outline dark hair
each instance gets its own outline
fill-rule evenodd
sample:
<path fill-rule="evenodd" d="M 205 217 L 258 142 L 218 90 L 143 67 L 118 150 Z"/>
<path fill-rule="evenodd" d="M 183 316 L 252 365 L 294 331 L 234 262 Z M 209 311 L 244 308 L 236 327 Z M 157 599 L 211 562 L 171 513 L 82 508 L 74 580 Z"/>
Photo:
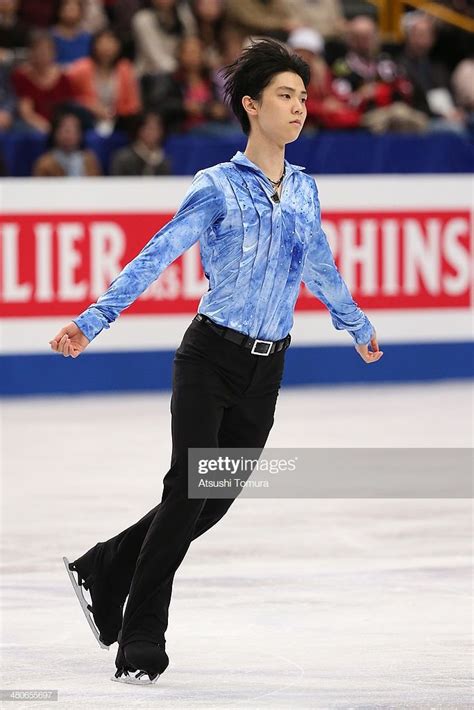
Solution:
<path fill-rule="evenodd" d="M 56 146 L 56 135 L 63 122 L 72 117 L 78 121 L 80 132 L 80 141 L 78 147 L 80 150 L 84 149 L 84 128 L 80 117 L 74 111 L 65 109 L 63 110 L 59 110 L 54 116 L 50 133 L 48 137 L 48 147 L 51 149 Z"/>
<path fill-rule="evenodd" d="M 245 134 L 250 134 L 250 122 L 247 113 L 242 104 L 242 98 L 247 95 L 259 101 L 263 91 L 277 73 L 292 72 L 300 76 L 306 87 L 310 81 L 310 70 L 309 65 L 279 40 L 265 39 L 254 41 L 245 49 L 236 61 L 224 68 L 224 77 L 225 81 L 224 92 L 225 99 L 239 121 Z"/>
<path fill-rule="evenodd" d="M 183 46 L 190 40 L 196 40 L 200 43 L 202 51 L 202 65 L 200 71 L 201 78 L 205 80 L 210 80 L 211 76 L 211 71 L 205 56 L 205 47 L 204 42 L 200 36 L 195 34 L 196 35 L 188 35 L 183 37 L 179 40 L 175 54 L 178 61 L 178 67 L 174 75 L 178 81 L 186 83 L 188 79 L 187 73 L 182 69 L 181 62 L 181 54 Z"/>
<path fill-rule="evenodd" d="M 119 48 L 118 54 L 114 61 L 113 66 L 115 66 L 121 58 L 122 54 L 122 43 L 118 35 L 110 27 L 106 27 L 94 33 L 92 37 L 89 50 L 89 55 L 94 62 L 97 63 L 97 49 L 96 51 L 97 44 L 103 36 L 107 36 L 108 35 L 114 37 L 118 44 Z"/>
<path fill-rule="evenodd" d="M 185 27 L 178 11 L 179 0 L 176 0 L 173 7 L 171 8 L 172 18 L 172 24 L 166 28 L 162 28 L 167 35 L 173 35 L 179 37 L 185 35 Z M 155 21 L 161 27 L 161 23 L 160 12 L 154 4 L 152 0 L 145 0 L 145 2 L 141 4 L 141 7 L 150 8 L 155 12 Z"/>
<path fill-rule="evenodd" d="M 28 48 L 31 49 L 44 42 L 46 42 L 55 49 L 55 44 L 54 40 L 48 30 L 37 28 L 35 28 L 29 31 L 28 38 Z"/>
<path fill-rule="evenodd" d="M 145 111 L 132 115 L 128 117 L 127 126 L 127 131 L 131 141 L 137 140 L 139 132 L 151 117 L 155 118 L 161 126 L 164 136 L 164 129 L 163 118 L 159 112 L 152 110 L 145 110 Z"/>
<path fill-rule="evenodd" d="M 52 24 L 55 25 L 59 23 L 62 10 L 63 6 L 70 0 L 56 0 L 56 4 Z M 83 16 L 84 14 L 84 4 L 83 0 L 76 0 L 79 5 L 80 5 Z"/>
<path fill-rule="evenodd" d="M 203 41 L 204 45 L 209 44 L 218 46 L 222 41 L 222 32 L 226 24 L 226 12 L 225 3 L 221 0 L 221 14 L 213 21 L 211 30 L 212 34 L 210 41 L 206 42 L 204 32 L 203 21 L 197 10 L 197 5 L 200 0 L 191 0 L 190 7 L 197 26 L 197 33 Z"/>

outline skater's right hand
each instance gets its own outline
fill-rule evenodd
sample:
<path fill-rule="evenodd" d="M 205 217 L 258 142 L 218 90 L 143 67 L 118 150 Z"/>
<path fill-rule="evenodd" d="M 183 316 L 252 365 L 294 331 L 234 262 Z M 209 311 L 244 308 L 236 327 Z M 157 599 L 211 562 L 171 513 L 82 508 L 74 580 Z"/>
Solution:
<path fill-rule="evenodd" d="M 74 358 L 78 357 L 80 355 L 90 342 L 75 323 L 72 321 L 61 329 L 58 333 L 49 343 L 52 350 L 66 357 L 70 356 Z"/>
<path fill-rule="evenodd" d="M 356 350 L 362 358 L 366 363 L 371 363 L 376 362 L 383 356 L 383 352 L 379 348 L 376 333 L 374 329 L 369 343 L 365 345 L 359 344 L 355 346 Z M 368 349 L 370 344 L 371 350 Z"/>

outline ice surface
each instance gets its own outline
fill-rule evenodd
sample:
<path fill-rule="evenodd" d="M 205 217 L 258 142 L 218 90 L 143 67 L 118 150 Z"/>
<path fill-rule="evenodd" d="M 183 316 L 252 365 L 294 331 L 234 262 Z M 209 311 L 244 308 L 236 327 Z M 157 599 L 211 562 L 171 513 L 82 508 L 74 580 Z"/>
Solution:
<path fill-rule="evenodd" d="M 167 642 L 171 665 L 157 684 L 143 688 L 111 683 L 116 645 L 109 651 L 99 649 L 85 621 L 64 570 L 62 554 L 74 559 L 98 540 L 104 540 L 135 521 L 159 500 L 170 454 L 169 394 L 38 398 L 2 402 L 2 620 L 4 689 L 58 689 L 60 702 L 15 702 L 14 708 L 231 708 L 463 708 L 472 707 L 470 680 L 472 673 L 472 502 L 467 500 L 285 500 L 239 499 L 216 526 L 193 544 L 176 576 Z M 457 447 L 473 445 L 472 384 L 453 382 L 423 385 L 286 389 L 281 393 L 268 446 Z"/>

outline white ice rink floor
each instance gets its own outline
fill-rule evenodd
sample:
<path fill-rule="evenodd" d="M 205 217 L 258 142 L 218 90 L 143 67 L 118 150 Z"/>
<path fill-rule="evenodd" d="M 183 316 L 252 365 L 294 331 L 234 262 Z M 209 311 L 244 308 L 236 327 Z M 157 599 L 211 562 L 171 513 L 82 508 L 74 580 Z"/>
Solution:
<path fill-rule="evenodd" d="M 194 542 L 176 576 L 167 639 L 170 667 L 155 685 L 139 688 L 111 682 L 117 645 L 109 651 L 100 650 L 86 624 L 63 567 L 62 554 L 73 560 L 97 541 L 106 539 L 138 519 L 159 500 L 170 457 L 169 395 L 148 394 L 24 399 L 2 401 L 2 472 L 3 689 L 58 689 L 60 702 L 5 702 L 11 708 L 210 708 L 280 709 L 314 708 L 472 708 L 472 501 L 465 499 L 414 499 L 238 500 L 214 528 Z M 473 443 L 473 385 L 453 382 L 427 385 L 283 389 L 268 446 L 371 447 L 471 447 Z"/>

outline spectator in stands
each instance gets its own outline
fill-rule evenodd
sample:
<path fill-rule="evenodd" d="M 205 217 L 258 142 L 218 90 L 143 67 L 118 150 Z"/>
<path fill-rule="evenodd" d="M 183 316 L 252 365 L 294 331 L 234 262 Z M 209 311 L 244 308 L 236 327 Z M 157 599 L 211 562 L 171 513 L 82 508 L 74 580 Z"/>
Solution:
<path fill-rule="evenodd" d="M 76 61 L 69 67 L 68 74 L 72 82 L 78 102 L 88 108 L 92 113 L 96 122 L 104 122 L 112 124 L 120 123 L 120 120 L 135 114 L 141 109 L 141 102 L 138 85 L 133 66 L 129 60 L 121 57 L 121 44 L 115 33 L 109 29 L 105 29 L 94 35 L 91 45 L 91 56 Z"/>
<path fill-rule="evenodd" d="M 33 167 L 33 175 L 37 177 L 72 177 L 97 176 L 101 174 L 100 168 L 96 157 L 92 151 L 83 149 L 83 139 L 82 130 L 79 118 L 73 113 L 64 113 L 55 118 L 50 137 L 50 150 L 38 158 Z"/>
<path fill-rule="evenodd" d="M 0 64 L 11 64 L 19 59 L 24 59 L 26 55 L 26 49 L 28 42 L 28 26 L 18 17 L 18 0 L 0 0 Z"/>
<path fill-rule="evenodd" d="M 144 7 L 143 0 L 106 0 L 105 9 L 108 19 L 109 27 L 115 31 L 122 44 L 124 52 L 124 56 L 133 60 L 135 55 L 135 49 L 133 35 L 132 21 L 135 14 Z"/>
<path fill-rule="evenodd" d="M 292 30 L 297 28 L 301 23 L 292 16 L 290 6 L 286 0 L 227 0 L 227 8 L 229 21 L 241 32 L 243 38 L 252 35 L 264 35 L 285 41 Z"/>
<path fill-rule="evenodd" d="M 346 129 L 359 127 L 361 114 L 357 108 L 350 105 L 347 94 L 338 95 L 332 74 L 324 58 L 324 41 L 321 35 L 313 29 L 307 28 L 299 28 L 291 33 L 288 39 L 289 46 L 310 66 L 311 74 L 310 82 L 307 87 L 308 94 L 306 103 L 307 113 L 305 128 Z"/>
<path fill-rule="evenodd" d="M 217 99 L 216 91 L 211 78 L 210 71 L 205 62 L 203 43 L 198 37 L 187 37 L 181 41 L 178 52 L 178 69 L 167 81 L 167 89 L 162 96 L 162 113 L 167 130 L 186 132 L 206 126 L 206 130 L 211 127 L 206 124 L 212 123 L 214 128 L 218 128 L 215 123 L 228 121 L 230 111 Z"/>
<path fill-rule="evenodd" d="M 21 119 L 31 128 L 44 132 L 49 132 L 54 112 L 63 104 L 69 102 L 73 99 L 73 88 L 70 80 L 55 61 L 54 46 L 53 40 L 47 32 L 41 30 L 37 30 L 31 33 L 28 61 L 16 68 L 12 75 L 12 82 L 18 101 L 18 112 Z"/>
<path fill-rule="evenodd" d="M 332 67 L 335 80 L 335 89 L 339 96 L 345 96 L 352 107 L 364 114 L 360 124 L 376 132 L 393 131 L 420 132 L 425 130 L 427 122 L 426 116 L 409 105 L 413 90 L 409 81 L 400 73 L 394 60 L 387 54 L 380 51 L 380 43 L 377 27 L 372 17 L 360 15 L 354 18 L 348 24 L 348 51 L 346 56 L 336 61 Z"/>
<path fill-rule="evenodd" d="M 159 115 L 153 112 L 145 112 L 136 116 L 132 125 L 132 144 L 117 151 L 113 158 L 110 173 L 115 176 L 142 176 L 165 175 L 171 172 L 170 164 L 165 156 L 162 145 L 164 135 L 163 124 Z"/>
<path fill-rule="evenodd" d="M 48 29 L 56 22 L 58 4 L 58 0 L 20 0 L 19 13 L 20 18 L 27 26 L 31 27 Z M 83 0 L 84 20 L 83 29 L 91 32 L 100 30 L 106 21 L 103 4 L 103 0 Z M 125 0 L 129 3 L 133 0 Z"/>
<path fill-rule="evenodd" d="M 82 29 L 91 34 L 91 35 L 106 27 L 108 24 L 108 19 L 106 14 L 104 4 L 105 6 L 104 0 L 83 0 L 83 14 Z"/>
<path fill-rule="evenodd" d="M 58 0 L 20 0 L 19 17 L 29 27 L 49 29 L 54 24 L 58 8 Z M 106 16 L 104 12 L 104 5 L 103 0 L 83 0 L 84 18 L 84 24 L 83 29 L 89 32 L 95 32 L 102 28 L 102 23 L 106 24 Z M 132 3 L 132 0 L 125 0 L 123 1 Z"/>
<path fill-rule="evenodd" d="M 136 50 L 136 67 L 139 75 L 152 75 L 176 71 L 177 67 L 176 52 L 181 39 L 196 32 L 196 24 L 188 5 L 180 3 L 175 0 L 152 0 L 152 6 L 137 12 L 132 21 Z"/>
<path fill-rule="evenodd" d="M 83 30 L 83 8 L 81 0 L 60 0 L 58 8 L 57 21 L 52 31 L 52 36 L 54 40 L 56 49 L 56 58 L 59 64 L 64 65 L 68 65 L 72 62 L 83 57 L 88 56 L 90 47 L 91 37 L 90 33 Z"/>
<path fill-rule="evenodd" d="M 437 62 L 431 61 L 430 54 L 436 39 L 435 28 L 433 21 L 429 16 L 417 11 L 406 14 L 403 19 L 403 26 L 405 33 L 405 41 L 403 50 L 399 59 L 399 63 L 414 88 L 413 102 L 415 107 L 432 118 L 431 129 L 444 129 L 464 132 L 464 116 L 455 106 L 449 87 L 449 72 L 445 66 Z"/>
<path fill-rule="evenodd" d="M 398 76 L 396 65 L 389 55 L 380 52 L 380 44 L 377 27 L 372 17 L 360 15 L 354 18 L 348 23 L 348 35 L 347 39 L 348 51 L 344 58 L 336 61 L 333 67 L 334 73 L 340 84 L 341 91 L 345 91 L 352 94 L 352 103 L 358 105 L 363 111 L 368 107 L 384 106 L 392 102 L 394 94 L 402 94 L 402 98 L 406 98 L 409 94 L 409 86 L 402 86 Z"/>
<path fill-rule="evenodd" d="M 292 12 L 292 16 L 297 19 L 300 26 L 310 28 L 316 31 L 326 39 L 339 37 L 345 32 L 346 26 L 346 22 L 341 2 L 341 0 L 288 0 Z"/>
<path fill-rule="evenodd" d="M 216 68 L 220 61 L 222 41 L 222 35 L 226 22 L 224 0 L 192 0 L 191 7 L 196 22 L 198 35 L 203 43 L 207 63 L 210 68 Z"/>

